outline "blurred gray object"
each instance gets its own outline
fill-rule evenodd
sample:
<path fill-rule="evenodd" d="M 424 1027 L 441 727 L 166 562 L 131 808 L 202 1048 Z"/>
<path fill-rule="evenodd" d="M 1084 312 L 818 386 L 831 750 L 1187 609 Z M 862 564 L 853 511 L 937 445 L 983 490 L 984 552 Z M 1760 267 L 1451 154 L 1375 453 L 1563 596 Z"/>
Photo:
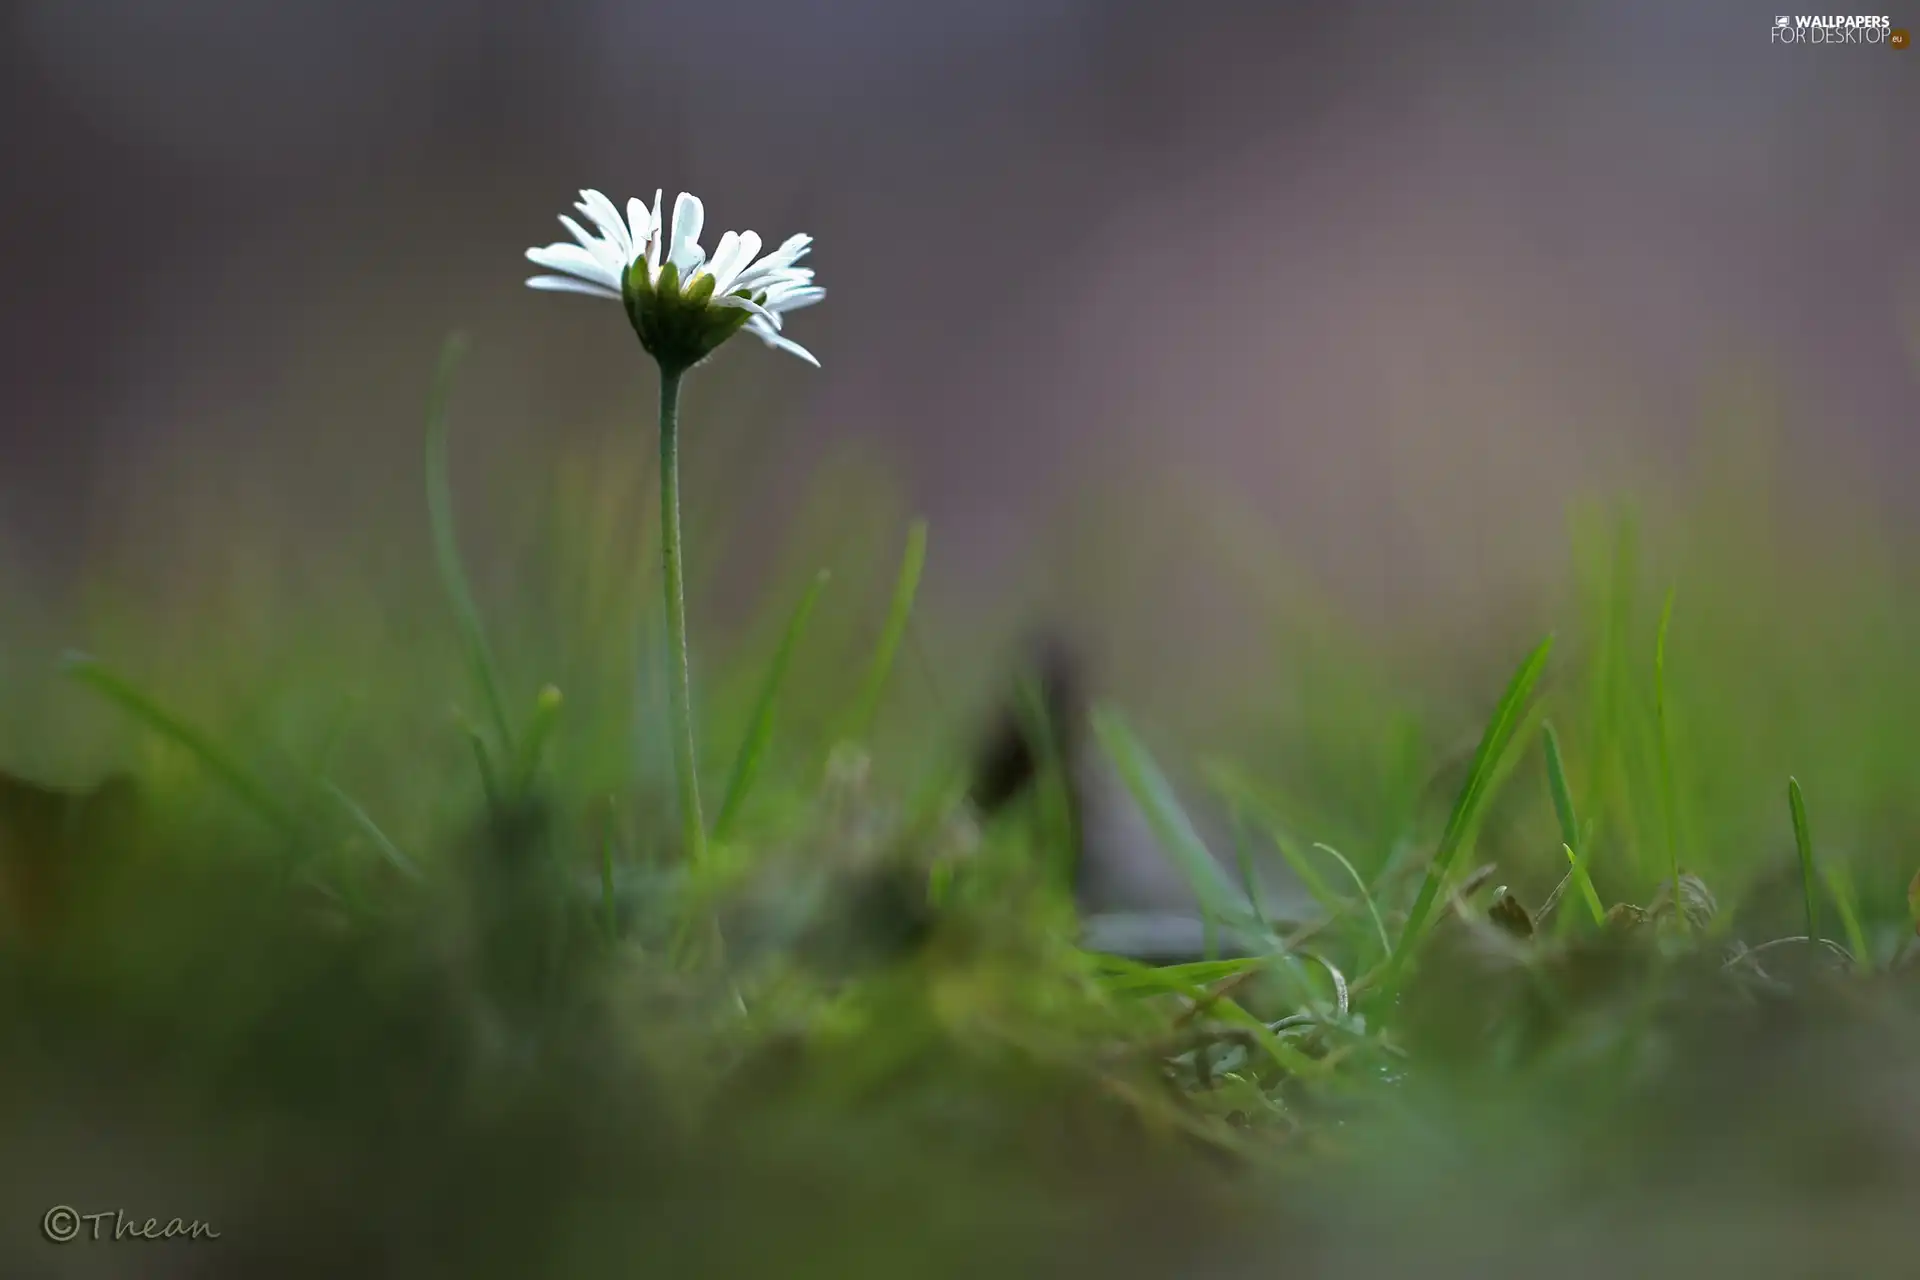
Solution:
<path fill-rule="evenodd" d="M 1261 896 L 1258 910 L 1236 889 L 1229 914 L 1210 921 L 1203 915 L 1197 890 L 1168 857 L 1141 807 L 1091 734 L 1084 662 L 1067 642 L 1052 636 L 1034 642 L 1027 665 L 1032 699 L 1011 699 L 982 739 L 970 798 L 985 817 L 993 817 L 1033 791 L 1050 751 L 1057 754 L 1070 807 L 1075 846 L 1071 851 L 1073 892 L 1082 923 L 1081 943 L 1090 949 L 1151 963 L 1173 963 L 1264 950 L 1259 920 L 1284 925 L 1305 923 L 1317 914 L 1311 897 L 1292 875 L 1263 875 L 1253 890 Z M 1224 847 L 1217 832 L 1200 832 L 1210 853 Z"/>

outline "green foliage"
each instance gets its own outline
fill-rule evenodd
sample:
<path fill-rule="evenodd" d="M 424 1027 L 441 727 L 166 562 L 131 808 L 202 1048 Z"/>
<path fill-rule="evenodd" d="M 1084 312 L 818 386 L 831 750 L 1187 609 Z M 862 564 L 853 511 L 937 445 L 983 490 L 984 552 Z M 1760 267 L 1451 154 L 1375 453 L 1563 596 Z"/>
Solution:
<path fill-rule="evenodd" d="M 453 610 L 468 657 L 473 679 L 483 698 L 503 757 L 511 758 L 515 753 L 513 729 L 509 720 L 493 655 L 460 555 L 454 520 L 448 460 L 448 407 L 454 376 L 468 346 L 464 336 L 455 334 L 445 343 L 429 399 L 426 442 L 426 495 L 436 562 L 444 591 Z M 497 770 L 490 764 L 482 765 L 488 776 L 497 778 Z M 475 738 L 476 748 L 486 754 L 485 744 Z"/>
<path fill-rule="evenodd" d="M 738 752 L 715 824 L 714 839 L 725 841 L 758 776 L 771 741 L 775 706 L 789 672 L 795 651 L 831 574 L 823 570 L 815 577 L 801 597 L 782 634 L 778 649 L 769 663 L 755 703 L 748 732 Z"/>
<path fill-rule="evenodd" d="M 1494 691 L 1480 653 L 1424 652 L 1403 668 L 1318 599 L 1300 604 L 1282 665 L 1244 672 L 1245 741 L 1207 741 L 1196 791 L 1160 716 L 1102 705 L 1092 739 L 1204 906 L 1215 943 L 1251 952 L 1159 968 L 1081 951 L 1051 867 L 1074 850 L 1058 759 L 1040 803 L 982 825 L 960 800 L 936 718 L 877 714 L 915 619 L 966 649 L 968 620 L 927 616 L 923 523 L 894 562 L 899 508 L 831 501 L 795 519 L 788 561 L 703 670 L 701 739 L 731 753 L 709 866 L 678 863 L 661 706 L 650 487 L 625 454 L 570 456 L 521 557 L 487 572 L 496 656 L 454 539 L 445 443 L 451 345 L 433 392 L 421 582 L 214 592 L 180 633 L 163 601 L 89 616 L 87 643 L 51 718 L 5 726 L 16 755 L 72 739 L 135 774 L 143 804 L 136 838 L 100 818 L 100 795 L 0 797 L 0 1014 L 10 1035 L 0 1068 L 21 1162 L 103 1176 L 136 1168 L 231 1207 L 234 1239 L 285 1232 L 311 1250 L 352 1225 L 338 1273 L 384 1258 L 409 1274 L 986 1274 L 1058 1274 L 1063 1238 L 1076 1266 L 1199 1271 L 1276 1221 L 1351 1252 L 1283 1259 L 1305 1273 L 1496 1272 L 1570 1247 L 1599 1271 L 1634 1271 L 1662 1238 L 1708 1239 L 1722 1272 L 1778 1218 L 1827 1249 L 1808 1273 L 1871 1273 L 1877 1244 L 1905 1240 L 1908 1152 L 1886 1119 L 1915 1063 L 1912 987 L 1920 688 L 1910 574 L 1871 539 L 1727 512 L 1666 525 L 1610 513 L 1577 529 L 1573 580 L 1525 620 L 1553 630 Z M 1261 882 L 1292 875 L 1318 912 L 1299 927 L 1261 913 Z M 313 1173 L 283 1202 L 256 1186 L 260 1161 Z M 1214 800 L 1234 819 L 1231 859 L 1202 836 Z M 1602 1203 L 1646 1232 L 1579 1236 Z M 1690 582 L 1682 627 L 1644 582 Z M 1483 641 L 1509 662 L 1512 633 L 1488 621 Z M 1546 785 L 1503 785 L 1542 759 Z M 1820 806 L 1817 860 L 1801 778 Z M 205 1161 L 177 1181 L 171 1151 Z M 479 724 L 446 709 L 477 697 Z"/>
<path fill-rule="evenodd" d="M 1788 800 L 1796 848 L 1801 868 L 1806 915 L 1806 936 L 1817 941 L 1820 935 L 1814 852 L 1808 823 L 1804 799 L 1798 780 L 1790 778 L 1788 782 Z"/>
<path fill-rule="evenodd" d="M 907 540 L 885 621 L 842 736 L 846 741 L 863 742 L 870 735 L 883 693 L 909 625 L 925 562 L 928 530 L 925 520 L 916 520 L 909 528 Z"/>
<path fill-rule="evenodd" d="M 1605 911 L 1591 878 L 1588 865 L 1591 843 L 1590 835 L 1583 835 L 1566 775 L 1557 736 L 1550 722 L 1544 722 L 1542 728 L 1549 789 L 1565 852 L 1570 865 L 1569 875 L 1577 886 L 1595 924 L 1604 925 Z"/>
<path fill-rule="evenodd" d="M 1241 896 L 1200 837 L 1165 776 L 1123 718 L 1110 707 L 1095 711 L 1092 725 L 1101 745 L 1111 759 L 1121 780 L 1145 816 L 1161 846 L 1191 884 L 1209 928 L 1225 927 L 1243 929 L 1259 926 L 1251 903 Z"/>
<path fill-rule="evenodd" d="M 1420 939 L 1454 860 L 1467 839 L 1486 802 L 1497 771 L 1513 739 L 1526 703 L 1546 664 L 1554 640 L 1548 636 L 1530 653 L 1513 675 L 1481 737 L 1465 781 L 1455 801 L 1439 843 L 1402 931 L 1400 941 L 1389 956 L 1383 990 L 1390 994 L 1408 959 Z"/>

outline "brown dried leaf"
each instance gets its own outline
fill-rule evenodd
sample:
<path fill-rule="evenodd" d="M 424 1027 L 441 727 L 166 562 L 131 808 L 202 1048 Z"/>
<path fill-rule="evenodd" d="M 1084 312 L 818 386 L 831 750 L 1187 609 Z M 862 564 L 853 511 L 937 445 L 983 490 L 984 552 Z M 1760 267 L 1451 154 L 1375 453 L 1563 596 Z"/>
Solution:
<path fill-rule="evenodd" d="M 1488 918 L 1496 926 L 1512 936 L 1523 939 L 1533 937 L 1535 930 L 1533 921 L 1526 909 L 1511 891 L 1503 891 L 1488 909 Z"/>

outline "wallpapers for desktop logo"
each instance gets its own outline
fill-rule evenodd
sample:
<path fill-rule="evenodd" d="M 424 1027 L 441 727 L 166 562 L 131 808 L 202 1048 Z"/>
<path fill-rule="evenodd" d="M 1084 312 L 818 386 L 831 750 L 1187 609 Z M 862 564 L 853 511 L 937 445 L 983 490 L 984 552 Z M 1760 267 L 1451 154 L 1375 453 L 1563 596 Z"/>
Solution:
<path fill-rule="evenodd" d="M 1885 45 L 1898 49 L 1910 47 L 1910 34 L 1904 29 L 1894 27 L 1889 16 L 1837 15 L 1776 15 L 1770 37 L 1772 43 L 1804 45 Z"/>

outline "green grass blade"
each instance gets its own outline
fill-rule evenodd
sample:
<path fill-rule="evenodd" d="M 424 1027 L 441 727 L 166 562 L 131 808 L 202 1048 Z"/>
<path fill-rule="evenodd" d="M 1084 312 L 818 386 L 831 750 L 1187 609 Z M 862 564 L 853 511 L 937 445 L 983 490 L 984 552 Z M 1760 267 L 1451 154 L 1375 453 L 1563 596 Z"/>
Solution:
<path fill-rule="evenodd" d="M 398 871 L 409 880 L 419 884 L 424 878 L 417 864 L 400 850 L 364 809 L 336 784 L 329 780 L 323 780 L 322 789 L 359 829 L 379 853 Z"/>
<path fill-rule="evenodd" d="M 859 741 L 865 740 L 871 730 L 883 692 L 908 626 L 925 562 L 928 527 L 925 520 L 916 520 L 911 526 L 885 624 L 854 706 L 844 738 Z"/>
<path fill-rule="evenodd" d="M 1241 1028 L 1280 1067 L 1303 1079 L 1324 1078 L 1328 1073 L 1327 1065 L 1304 1054 L 1273 1033 L 1269 1027 L 1229 997 L 1208 992 L 1205 986 L 1271 963 L 1267 958 L 1206 962 L 1157 968 L 1119 957 L 1097 956 L 1109 992 L 1129 995 L 1176 994 L 1207 1010 L 1214 1020 Z"/>
<path fill-rule="evenodd" d="M 300 827 L 289 812 L 259 780 L 198 729 L 194 728 L 132 683 L 87 654 L 67 654 L 63 663 L 66 675 L 89 688 L 156 733 L 188 751 L 207 771 L 219 779 L 240 799 L 264 819 L 290 837 L 300 840 Z"/>
<path fill-rule="evenodd" d="M 1308 1056 L 1286 1042 L 1236 1001 L 1227 997 L 1214 998 L 1207 1006 L 1211 1017 L 1219 1022 L 1239 1028 L 1282 1069 L 1298 1078 L 1306 1080 L 1324 1079 L 1331 1070 L 1325 1063 Z M 1201 998 L 1206 1000 L 1206 993 L 1201 992 Z"/>
<path fill-rule="evenodd" d="M 558 721 L 563 702 L 561 690 L 548 684 L 539 692 L 522 747 L 515 781 L 517 794 L 525 794 L 531 789 Z"/>
<path fill-rule="evenodd" d="M 1858 967 L 1863 970 L 1872 969 L 1872 962 L 1863 925 L 1859 915 L 1851 874 L 1840 863 L 1830 862 L 1821 869 L 1847 939 L 1847 943 Z"/>
<path fill-rule="evenodd" d="M 831 576 L 824 569 L 812 581 L 789 618 L 759 690 L 746 736 L 736 755 L 713 831 L 715 841 L 725 840 L 759 773 L 772 735 L 775 708 L 800 639 L 807 626 L 820 595 Z"/>
<path fill-rule="evenodd" d="M 316 777 L 323 777 L 330 773 L 333 761 L 350 725 L 352 718 L 359 708 L 362 698 L 356 691 L 349 691 L 342 695 L 328 724 L 317 752 L 311 771 Z"/>
<path fill-rule="evenodd" d="M 938 716 L 944 719 L 947 706 L 941 679 L 936 671 L 925 642 L 923 622 L 920 615 L 910 615 L 907 629 L 906 643 Z"/>
<path fill-rule="evenodd" d="M 1788 786 L 1788 801 L 1798 856 L 1802 873 L 1807 937 L 1815 941 L 1819 940 L 1819 925 L 1815 862 L 1803 794 L 1797 779 L 1789 777 Z"/>
<path fill-rule="evenodd" d="M 1252 923 L 1250 905 L 1242 903 L 1226 873 L 1204 844 L 1165 777 L 1141 743 L 1117 713 L 1107 707 L 1095 711 L 1092 719 L 1097 737 L 1161 846 L 1174 860 L 1195 891 L 1209 928 L 1225 922 L 1243 926 Z"/>
<path fill-rule="evenodd" d="M 1577 850 L 1579 846 L 1579 830 L 1575 807 L 1566 778 L 1557 735 L 1550 721 L 1543 724 L 1544 749 L 1550 794 L 1564 844 Z"/>
<path fill-rule="evenodd" d="M 619 938 L 614 859 L 615 837 L 614 807 L 610 802 L 606 828 L 603 834 L 600 863 L 603 921 L 606 938 L 609 944 L 616 944 Z"/>
<path fill-rule="evenodd" d="M 1570 873 L 1596 925 L 1604 924 L 1605 912 L 1588 872 L 1590 848 L 1578 825 L 1577 812 L 1567 780 L 1558 737 L 1551 722 L 1543 722 L 1542 729 L 1550 796 L 1563 839 L 1562 844 L 1570 865 Z"/>
<path fill-rule="evenodd" d="M 426 487 L 429 515 L 438 571 L 459 627 L 473 676 L 479 686 L 503 752 L 510 760 L 514 755 L 514 736 L 508 719 L 492 653 L 459 555 L 448 472 L 447 409 L 454 374 L 468 346 L 464 335 L 454 333 L 444 345 L 429 398 L 426 440 Z"/>
<path fill-rule="evenodd" d="M 473 752 L 485 799 L 489 812 L 496 814 L 500 812 L 503 797 L 491 755 L 488 751 L 483 731 L 463 715 L 456 713 L 456 719 Z"/>
<path fill-rule="evenodd" d="M 1393 944 L 1375 900 L 1366 883 L 1352 863 L 1336 849 L 1325 843 L 1317 842 L 1312 846 L 1334 858 L 1342 867 L 1353 881 L 1374 924 L 1382 947 L 1383 958 L 1390 957 L 1393 950 Z"/>
<path fill-rule="evenodd" d="M 1591 848 L 1591 844 L 1584 844 L 1577 854 L 1573 846 L 1563 843 L 1562 848 L 1569 861 L 1572 876 L 1596 926 L 1604 926 L 1606 917 L 1605 909 L 1589 875 L 1587 864 Z"/>
<path fill-rule="evenodd" d="M 1252 957 L 1155 966 L 1118 956 L 1095 954 L 1090 957 L 1102 974 L 1105 986 L 1114 995 L 1145 996 L 1172 994 L 1188 995 L 1213 983 L 1272 966 L 1272 957 Z"/>
<path fill-rule="evenodd" d="M 1526 755 L 1534 735 L 1545 720 L 1540 707 L 1524 708 L 1514 723 L 1501 752 L 1492 762 L 1483 791 L 1488 797 L 1503 793 Z M 1483 806 L 1477 810 L 1461 837 L 1462 848 L 1472 848 L 1477 842 L 1480 828 L 1489 811 Z"/>
<path fill-rule="evenodd" d="M 1677 791 L 1674 774 L 1666 676 L 1666 652 L 1676 588 L 1670 587 L 1664 602 L 1656 639 L 1655 666 L 1655 703 L 1660 790 L 1672 891 L 1676 903 L 1679 899 L 1680 853 L 1677 832 Z"/>
<path fill-rule="evenodd" d="M 1021 679 L 1016 690 L 1016 712 L 1023 720 L 1038 757 L 1040 787 L 1036 788 L 1038 829 L 1043 849 L 1051 852 L 1048 869 L 1062 885 L 1072 881 L 1072 861 L 1079 846 L 1078 814 L 1056 725 L 1037 681 L 1029 675 Z"/>
<path fill-rule="evenodd" d="M 1331 915 L 1343 913 L 1349 905 L 1327 882 L 1312 863 L 1300 850 L 1278 810 L 1255 789 L 1238 771 L 1223 763 L 1215 762 L 1205 767 L 1204 774 L 1211 788 L 1237 812 L 1250 819 L 1264 832 L 1316 902 Z"/>
<path fill-rule="evenodd" d="M 1516 671 L 1486 727 L 1464 783 L 1451 812 L 1438 847 L 1402 931 L 1399 944 L 1392 952 L 1381 991 L 1390 995 L 1414 946 L 1422 935 L 1450 867 L 1488 795 L 1490 780 L 1510 743 L 1532 691 L 1544 669 L 1554 641 L 1550 635 L 1533 650 Z"/>
<path fill-rule="evenodd" d="M 1589 804 L 1616 824 L 1621 833 L 1620 849 L 1640 869 L 1643 848 L 1629 791 L 1631 738 L 1630 724 L 1632 672 L 1627 661 L 1637 587 L 1637 527 L 1630 511 L 1618 511 L 1600 575 L 1596 656 L 1590 667 L 1590 710 L 1587 749 Z"/>
<path fill-rule="evenodd" d="M 1272 925 L 1265 912 L 1253 866 L 1251 836 L 1247 829 L 1247 820 L 1242 809 L 1236 805 L 1232 810 L 1231 825 L 1236 866 L 1242 889 L 1252 907 L 1255 918 L 1263 931 L 1272 932 Z"/>

